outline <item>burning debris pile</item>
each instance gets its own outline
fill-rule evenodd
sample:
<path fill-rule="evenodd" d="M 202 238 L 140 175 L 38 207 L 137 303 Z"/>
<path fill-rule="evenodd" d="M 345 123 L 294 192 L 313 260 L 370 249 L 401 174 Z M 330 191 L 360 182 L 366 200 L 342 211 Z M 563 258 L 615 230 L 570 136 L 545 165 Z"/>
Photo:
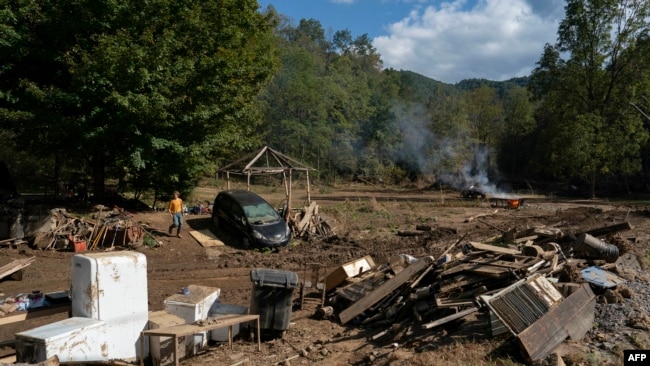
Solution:
<path fill-rule="evenodd" d="M 492 336 L 507 333 L 515 336 L 525 359 L 529 362 L 543 360 L 565 339 L 581 340 L 593 325 L 596 302 L 608 302 L 606 293 L 624 287 L 625 280 L 609 270 L 621 271 L 619 255 L 626 250 L 625 240 L 619 238 L 615 244 L 608 244 L 596 237 L 632 228 L 628 222 L 578 233 L 544 226 L 522 230 L 507 230 L 502 235 L 481 243 L 459 240 L 437 257 L 427 256 L 418 259 L 403 255 L 387 263 L 375 266 L 372 258 L 366 257 L 347 263 L 325 277 L 327 299 L 324 307 L 318 311 L 321 316 L 338 319 L 341 323 L 380 329 L 370 340 L 379 340 L 389 334 L 403 334 L 415 344 L 427 331 L 478 313 L 484 314 Z"/>

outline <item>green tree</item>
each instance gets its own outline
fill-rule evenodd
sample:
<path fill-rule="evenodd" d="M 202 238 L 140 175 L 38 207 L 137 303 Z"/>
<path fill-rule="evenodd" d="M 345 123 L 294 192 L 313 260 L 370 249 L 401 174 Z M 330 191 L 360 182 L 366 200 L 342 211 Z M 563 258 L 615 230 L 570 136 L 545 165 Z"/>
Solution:
<path fill-rule="evenodd" d="M 0 30 L 10 36 L 0 44 L 0 64 L 4 65 L 0 77 L 0 117 L 11 125 L 21 141 L 30 141 L 29 148 L 41 154 L 59 154 L 66 159 L 87 159 L 92 163 L 96 197 L 102 199 L 106 167 L 125 167 L 142 188 L 152 187 L 157 190 L 186 189 L 194 183 L 197 175 L 212 158 L 225 154 L 228 149 L 248 147 L 255 142 L 256 125 L 260 119 L 255 97 L 276 68 L 272 31 L 276 20 L 273 14 L 258 12 L 258 3 L 252 0 L 194 1 L 157 0 L 144 2 L 94 0 L 18 2 L 4 0 L 0 5 L 3 10 Z"/>
<path fill-rule="evenodd" d="M 550 174 L 586 178 L 590 184 L 590 196 L 595 197 L 597 176 L 617 174 L 629 175 L 641 169 L 640 152 L 648 137 L 640 115 L 633 113 L 629 104 L 646 88 L 648 65 L 647 55 L 649 27 L 650 3 L 636 0 L 615 1 L 611 0 L 568 0 L 566 7 L 566 15 L 558 30 L 558 42 L 554 45 L 547 45 L 533 73 L 530 87 L 535 96 L 542 101 L 541 107 L 542 142 L 539 147 L 542 164 Z"/>
<path fill-rule="evenodd" d="M 516 87 L 506 92 L 506 96 L 503 102 L 504 116 L 504 125 L 503 134 L 500 140 L 500 144 L 499 165 L 502 171 L 511 174 L 516 174 L 523 173 L 525 167 L 532 152 L 530 148 L 532 144 L 531 137 L 536 127 L 534 117 L 534 104 L 531 102 L 529 93 L 527 89 L 522 87 Z"/>

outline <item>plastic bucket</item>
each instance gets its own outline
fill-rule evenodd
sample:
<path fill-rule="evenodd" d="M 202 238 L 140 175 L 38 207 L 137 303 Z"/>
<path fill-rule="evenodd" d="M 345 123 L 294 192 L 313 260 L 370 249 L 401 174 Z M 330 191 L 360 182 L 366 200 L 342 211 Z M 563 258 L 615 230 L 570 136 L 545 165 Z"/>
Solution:
<path fill-rule="evenodd" d="M 86 250 L 86 241 L 75 241 L 73 242 L 74 248 L 74 252 L 85 252 Z"/>

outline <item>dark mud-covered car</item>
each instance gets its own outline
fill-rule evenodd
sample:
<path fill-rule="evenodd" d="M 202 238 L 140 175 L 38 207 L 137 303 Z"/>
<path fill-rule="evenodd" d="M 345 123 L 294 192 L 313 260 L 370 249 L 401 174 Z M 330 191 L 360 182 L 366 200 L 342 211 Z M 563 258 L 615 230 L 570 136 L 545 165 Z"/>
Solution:
<path fill-rule="evenodd" d="M 253 192 L 242 190 L 227 190 L 219 193 L 214 202 L 212 214 L 212 222 L 217 227 L 223 227 L 232 231 L 241 236 L 241 245 L 247 248 L 254 246 L 267 247 L 276 247 L 285 246 L 291 241 L 291 231 L 286 222 L 268 202 Z"/>
<path fill-rule="evenodd" d="M 474 198 L 472 199 L 479 198 L 484 199 L 486 196 L 485 192 L 481 190 L 479 186 L 473 185 L 468 188 L 461 191 L 461 197 L 466 198 Z"/>

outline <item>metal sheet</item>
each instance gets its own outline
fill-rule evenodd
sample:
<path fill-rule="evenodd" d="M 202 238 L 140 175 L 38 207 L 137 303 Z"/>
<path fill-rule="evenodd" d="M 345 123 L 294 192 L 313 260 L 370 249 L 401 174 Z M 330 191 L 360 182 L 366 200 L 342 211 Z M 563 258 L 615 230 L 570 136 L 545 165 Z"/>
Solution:
<path fill-rule="evenodd" d="M 563 299 L 562 295 L 550 284 L 546 278 L 538 274 L 532 276 L 517 282 L 492 296 L 482 296 L 481 298 L 501 321 L 512 333 L 516 335 L 523 331 L 540 318 Z"/>
<path fill-rule="evenodd" d="M 582 277 L 588 282 L 600 287 L 607 288 L 611 288 L 617 286 L 626 282 L 626 280 L 613 273 L 596 266 L 592 266 L 584 269 L 581 272 Z"/>

